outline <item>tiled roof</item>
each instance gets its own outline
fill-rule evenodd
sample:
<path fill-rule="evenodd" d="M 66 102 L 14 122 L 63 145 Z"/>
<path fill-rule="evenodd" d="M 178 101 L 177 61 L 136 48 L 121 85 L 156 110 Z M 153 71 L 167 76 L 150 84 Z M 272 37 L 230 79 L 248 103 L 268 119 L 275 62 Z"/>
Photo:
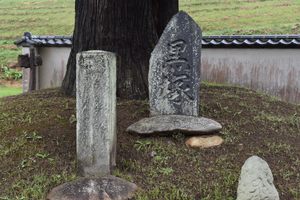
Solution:
<path fill-rule="evenodd" d="M 294 48 L 300 48 L 300 35 L 236 35 L 232 36 L 204 36 L 202 40 L 202 43 L 203 47 L 218 48 L 224 47 L 225 48 L 237 48 L 241 47 L 246 48 Z"/>
<path fill-rule="evenodd" d="M 17 46 L 28 47 L 34 46 L 39 47 L 43 46 L 48 47 L 48 46 L 59 47 L 70 47 L 72 44 L 72 36 L 43 36 L 31 35 L 31 33 L 27 32 L 26 32 L 20 40 L 15 41 L 15 43 Z"/>
<path fill-rule="evenodd" d="M 203 48 L 300 48 L 300 35 L 239 35 L 227 36 L 222 35 L 218 36 L 203 36 L 202 42 Z M 41 36 L 31 35 L 30 33 L 26 32 L 23 37 L 19 40 L 15 42 L 16 45 L 25 47 L 36 46 L 42 46 L 65 47 L 70 47 L 72 44 L 72 36 Z"/>

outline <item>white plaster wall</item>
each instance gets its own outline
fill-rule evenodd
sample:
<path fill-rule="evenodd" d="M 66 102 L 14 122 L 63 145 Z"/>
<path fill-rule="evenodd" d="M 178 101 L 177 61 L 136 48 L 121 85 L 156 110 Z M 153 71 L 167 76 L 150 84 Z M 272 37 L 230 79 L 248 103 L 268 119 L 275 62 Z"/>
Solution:
<path fill-rule="evenodd" d="M 202 48 L 202 55 L 201 80 L 212 82 L 234 84 L 251 88 L 257 90 L 265 92 L 271 95 L 277 96 L 283 100 L 295 103 L 300 103 L 300 49 L 232 49 Z M 70 48 L 60 48 L 48 47 L 46 48 L 39 48 L 38 51 L 43 60 L 43 65 L 38 67 L 37 89 L 60 87 L 66 71 L 66 67 L 70 51 Z M 23 87 L 23 92 L 28 90 L 29 69 L 24 70 Z M 25 54 L 29 51 L 25 47 L 22 52 Z"/>
<path fill-rule="evenodd" d="M 61 85 L 66 72 L 66 67 L 68 59 L 70 52 L 70 48 L 57 48 L 51 47 L 53 48 L 39 48 L 38 51 L 39 54 L 42 58 L 43 62 L 42 66 L 37 67 L 39 68 L 38 74 L 39 78 L 38 82 L 39 88 L 40 89 L 51 88 L 60 87 Z"/>
<path fill-rule="evenodd" d="M 219 83 L 226 83 L 239 85 L 248 87 L 256 90 L 263 91 L 271 95 L 279 97 L 283 100 L 295 103 L 300 103 L 300 49 L 213 49 L 205 48 L 202 53 L 202 80 Z"/>

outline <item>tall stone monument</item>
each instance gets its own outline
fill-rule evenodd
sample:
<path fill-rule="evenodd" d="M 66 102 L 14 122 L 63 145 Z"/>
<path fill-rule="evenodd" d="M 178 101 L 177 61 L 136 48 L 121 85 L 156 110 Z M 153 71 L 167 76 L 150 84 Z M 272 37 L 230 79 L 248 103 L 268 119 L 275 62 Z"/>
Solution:
<path fill-rule="evenodd" d="M 87 177 L 98 177 L 110 174 L 111 167 L 116 165 L 116 80 L 116 56 L 114 53 L 102 51 L 85 51 L 77 54 L 77 71 L 76 80 L 77 94 L 76 98 L 77 106 L 77 148 L 78 174 Z"/>
<path fill-rule="evenodd" d="M 144 135 L 155 134 L 166 134 L 175 133 L 179 131 L 185 134 L 203 134 L 218 132 L 222 127 L 219 123 L 213 120 L 202 117 L 198 117 L 199 113 L 200 99 L 199 100 L 200 80 L 201 50 L 202 35 L 200 27 L 196 23 L 187 13 L 180 11 L 170 21 L 166 27 L 158 43 L 152 53 L 150 61 L 149 80 L 150 117 L 141 120 L 128 127 L 127 131 Z"/>
<path fill-rule="evenodd" d="M 77 54 L 76 86 L 77 92 L 77 147 L 78 175 L 83 177 L 71 182 L 65 183 L 54 188 L 50 192 L 47 196 L 47 200 L 89 200 L 93 199 L 102 200 L 124 200 L 131 199 L 135 194 L 138 188 L 135 184 L 110 175 L 112 167 L 116 165 L 116 72 L 116 54 L 104 51 L 85 51 Z"/>
<path fill-rule="evenodd" d="M 163 33 L 151 56 L 150 62 L 149 81 L 149 87 L 150 109 L 151 115 L 181 115 L 198 116 L 199 112 L 199 97 L 201 53 L 201 42 L 202 36 L 200 27 L 197 24 L 187 13 L 181 11 L 174 16 L 168 24 Z"/>

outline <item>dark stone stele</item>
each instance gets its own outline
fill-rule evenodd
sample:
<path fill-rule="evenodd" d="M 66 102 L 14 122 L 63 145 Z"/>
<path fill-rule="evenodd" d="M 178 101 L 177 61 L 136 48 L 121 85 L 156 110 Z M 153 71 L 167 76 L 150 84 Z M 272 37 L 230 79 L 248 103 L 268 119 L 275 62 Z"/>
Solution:
<path fill-rule="evenodd" d="M 202 35 L 200 27 L 197 24 L 187 13 L 180 11 L 170 20 L 163 33 L 151 56 L 150 62 L 149 79 L 149 87 L 150 109 L 151 115 L 180 115 L 199 116 L 199 100 L 200 78 L 201 52 L 201 43 Z"/>

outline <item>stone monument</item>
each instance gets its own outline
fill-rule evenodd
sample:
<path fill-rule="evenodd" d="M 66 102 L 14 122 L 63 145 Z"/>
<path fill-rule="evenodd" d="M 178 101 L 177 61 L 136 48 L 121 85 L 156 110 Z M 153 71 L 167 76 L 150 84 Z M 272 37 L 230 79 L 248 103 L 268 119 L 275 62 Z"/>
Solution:
<path fill-rule="evenodd" d="M 77 92 L 76 100 L 77 102 L 77 147 L 78 175 L 83 177 L 71 182 L 60 185 L 51 190 L 46 199 L 48 200 L 126 200 L 133 197 L 138 188 L 135 184 L 110 175 L 112 167 L 116 165 L 116 76 L 116 54 L 104 51 L 85 51 L 77 54 L 76 86 Z"/>
<path fill-rule="evenodd" d="M 187 13 L 180 11 L 170 21 L 166 27 L 159 41 L 151 55 L 149 77 L 149 90 L 150 112 L 151 117 L 141 120 L 127 128 L 127 131 L 144 135 L 163 133 L 170 133 L 178 131 L 187 134 L 206 134 L 218 131 L 223 127 L 218 123 L 213 120 L 202 117 L 198 117 L 199 113 L 200 99 L 199 100 L 200 81 L 201 47 L 202 36 L 200 27 L 197 24 Z"/>
<path fill-rule="evenodd" d="M 116 56 L 114 53 L 102 51 L 85 51 L 77 54 L 77 63 L 76 80 L 77 94 L 76 98 L 77 106 L 77 149 L 78 171 L 79 175 L 87 177 L 97 177 L 110 174 L 111 167 L 116 165 L 115 157 L 116 159 Z"/>
<path fill-rule="evenodd" d="M 200 76 L 201 50 L 201 41 L 202 37 L 200 28 L 192 18 L 186 13 L 181 11 L 173 17 L 166 27 L 159 41 L 151 55 L 149 77 L 149 89 L 150 111 L 151 115 L 181 115 L 198 116 L 199 112 L 199 98 Z"/>

